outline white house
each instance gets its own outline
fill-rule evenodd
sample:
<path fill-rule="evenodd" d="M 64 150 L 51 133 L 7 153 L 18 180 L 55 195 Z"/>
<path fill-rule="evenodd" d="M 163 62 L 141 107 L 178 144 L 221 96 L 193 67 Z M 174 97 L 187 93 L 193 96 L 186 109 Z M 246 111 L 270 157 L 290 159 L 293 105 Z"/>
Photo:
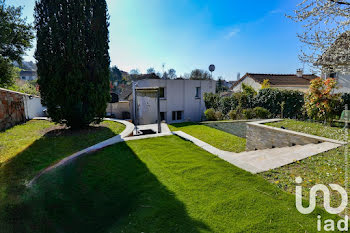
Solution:
<path fill-rule="evenodd" d="M 36 80 L 37 78 L 37 72 L 35 71 L 22 70 L 21 72 L 20 70 L 20 77 L 22 80 L 29 81 Z"/>
<path fill-rule="evenodd" d="M 260 89 L 264 80 L 268 80 L 271 88 L 285 89 L 294 90 L 305 92 L 308 90 L 311 80 L 317 78 L 317 76 L 313 74 L 302 74 L 302 70 L 298 70 L 296 74 L 265 74 L 247 73 L 234 84 L 232 88 L 232 92 L 241 92 L 243 83 L 247 85 L 251 86 L 257 91 Z"/>
<path fill-rule="evenodd" d="M 192 80 L 176 79 L 172 80 L 168 79 L 142 79 L 144 80 L 139 80 L 133 83 L 133 95 L 130 95 L 129 99 L 132 103 L 132 107 L 131 114 L 134 121 L 137 118 L 139 124 L 152 124 L 157 123 L 158 117 L 158 113 L 157 111 L 158 107 L 157 94 L 154 90 L 159 91 L 159 108 L 161 120 L 170 123 L 189 121 L 201 121 L 205 110 L 205 104 L 203 98 L 204 93 L 215 93 L 216 87 L 216 81 L 212 80 Z M 136 96 L 136 105 L 134 100 Z"/>
<path fill-rule="evenodd" d="M 324 78 L 332 77 L 331 78 L 336 78 L 338 89 L 334 91 L 337 93 L 350 93 L 350 30 L 340 35 L 337 39 L 322 55 L 318 60 L 315 65 L 319 65 L 323 67 L 324 72 L 322 76 Z"/>

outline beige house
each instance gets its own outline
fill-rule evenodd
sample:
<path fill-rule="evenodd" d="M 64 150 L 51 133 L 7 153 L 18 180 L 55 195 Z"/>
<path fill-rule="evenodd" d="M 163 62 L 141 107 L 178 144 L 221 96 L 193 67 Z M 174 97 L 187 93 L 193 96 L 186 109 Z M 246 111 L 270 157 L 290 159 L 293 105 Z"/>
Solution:
<path fill-rule="evenodd" d="M 265 74 L 247 73 L 233 85 L 232 90 L 234 92 L 242 92 L 242 83 L 252 86 L 257 92 L 261 87 L 262 83 L 266 80 L 269 80 L 270 86 L 272 88 L 295 90 L 305 92 L 308 90 L 311 80 L 317 78 L 318 76 L 311 74 L 303 74 L 301 70 L 297 70 L 297 74 Z"/>

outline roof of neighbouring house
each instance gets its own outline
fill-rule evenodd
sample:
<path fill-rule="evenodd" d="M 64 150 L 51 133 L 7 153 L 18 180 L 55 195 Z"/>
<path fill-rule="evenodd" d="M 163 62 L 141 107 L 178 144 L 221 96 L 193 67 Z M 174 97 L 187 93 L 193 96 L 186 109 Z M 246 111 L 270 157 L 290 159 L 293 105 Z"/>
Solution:
<path fill-rule="evenodd" d="M 320 57 L 317 61 L 315 65 L 329 66 L 340 65 L 349 65 L 350 63 L 350 31 L 345 31 L 347 32 L 342 33 L 335 41 Z"/>
<path fill-rule="evenodd" d="M 309 85 L 311 80 L 319 77 L 314 74 L 305 74 L 301 77 L 299 77 L 295 74 L 265 74 L 247 73 L 240 79 L 234 84 L 232 88 L 236 86 L 246 78 L 249 77 L 260 84 L 263 83 L 264 80 L 268 79 L 271 86 L 307 86 Z"/>
<path fill-rule="evenodd" d="M 20 70 L 20 76 L 37 76 L 37 72 L 35 71 L 26 70 L 22 70 L 21 72 Z"/>
<path fill-rule="evenodd" d="M 122 90 L 120 94 L 119 95 L 119 99 L 122 100 L 127 100 L 132 93 L 132 85 L 125 85 Z"/>

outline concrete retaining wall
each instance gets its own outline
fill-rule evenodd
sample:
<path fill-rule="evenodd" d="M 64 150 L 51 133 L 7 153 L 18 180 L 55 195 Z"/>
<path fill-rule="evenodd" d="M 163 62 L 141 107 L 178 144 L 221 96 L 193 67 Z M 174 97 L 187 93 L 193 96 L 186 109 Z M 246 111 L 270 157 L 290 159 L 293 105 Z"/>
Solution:
<path fill-rule="evenodd" d="M 265 121 L 253 122 L 247 123 L 247 138 L 246 149 L 247 151 L 267 149 L 272 148 L 291 147 L 297 145 L 316 144 L 324 142 L 330 142 L 340 144 L 345 144 L 339 141 L 317 136 L 306 134 L 284 129 L 263 125 L 265 123 L 278 121 L 280 120 L 269 120 Z"/>
<path fill-rule="evenodd" d="M 109 103 L 106 110 L 107 114 L 111 114 L 110 113 L 114 114 L 115 118 L 120 119 L 131 119 L 131 112 L 130 105 L 129 101 L 119 101 L 121 102 L 113 103 Z M 128 112 L 129 114 L 129 118 L 123 116 L 123 112 Z"/>

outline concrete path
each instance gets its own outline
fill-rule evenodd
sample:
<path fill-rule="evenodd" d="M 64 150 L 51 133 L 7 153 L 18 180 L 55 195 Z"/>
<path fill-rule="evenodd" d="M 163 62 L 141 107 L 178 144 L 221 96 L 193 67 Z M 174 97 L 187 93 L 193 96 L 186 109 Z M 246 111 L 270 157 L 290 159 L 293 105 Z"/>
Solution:
<path fill-rule="evenodd" d="M 335 143 L 329 142 L 325 142 L 318 144 L 297 145 L 297 146 L 261 150 L 237 153 L 225 151 L 216 148 L 196 138 L 181 131 L 177 131 L 172 133 L 181 137 L 194 143 L 194 144 L 228 162 L 242 169 L 254 174 L 270 170 L 276 168 L 281 167 L 299 160 L 301 160 L 326 151 L 340 147 L 342 144 Z"/>

